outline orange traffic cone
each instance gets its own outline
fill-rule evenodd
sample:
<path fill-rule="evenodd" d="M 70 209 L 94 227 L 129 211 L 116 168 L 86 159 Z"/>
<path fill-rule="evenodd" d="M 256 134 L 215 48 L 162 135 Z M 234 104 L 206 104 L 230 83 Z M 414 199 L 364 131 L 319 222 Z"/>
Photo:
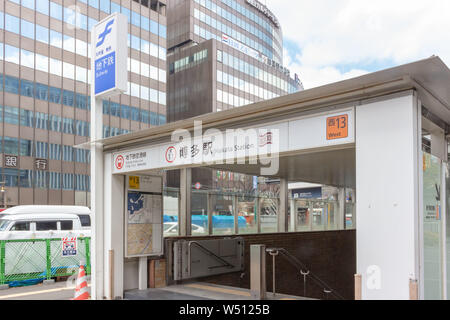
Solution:
<path fill-rule="evenodd" d="M 73 299 L 71 300 L 88 300 L 90 296 L 88 290 L 87 282 L 86 277 L 84 266 L 85 265 L 81 264 L 80 265 L 79 271 L 76 283 L 75 294 Z"/>

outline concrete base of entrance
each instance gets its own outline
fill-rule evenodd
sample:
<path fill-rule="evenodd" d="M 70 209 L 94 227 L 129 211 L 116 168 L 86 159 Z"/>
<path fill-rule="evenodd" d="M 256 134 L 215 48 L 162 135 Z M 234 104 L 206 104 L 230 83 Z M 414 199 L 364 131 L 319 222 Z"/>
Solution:
<path fill-rule="evenodd" d="M 176 285 L 157 289 L 135 290 L 126 291 L 124 295 L 124 300 L 251 300 L 250 290 L 247 289 L 223 286 L 206 283 L 187 283 L 189 284 Z M 267 300 L 314 300 L 312 299 L 280 294 L 273 295 L 272 293 L 267 293 Z"/>
<path fill-rule="evenodd" d="M 50 285 L 55 283 L 55 280 L 53 279 L 49 279 L 51 280 L 45 280 L 43 281 L 43 285 Z"/>
<path fill-rule="evenodd" d="M 0 290 L 4 290 L 9 289 L 9 285 L 7 284 L 2 284 L 4 285 L 0 285 Z"/>

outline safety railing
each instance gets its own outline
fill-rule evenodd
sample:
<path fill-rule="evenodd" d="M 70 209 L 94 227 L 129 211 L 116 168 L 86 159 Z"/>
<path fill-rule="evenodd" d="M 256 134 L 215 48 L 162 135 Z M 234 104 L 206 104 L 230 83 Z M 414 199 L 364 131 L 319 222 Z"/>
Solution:
<path fill-rule="evenodd" d="M 227 261 L 222 258 L 196 241 L 189 241 L 188 246 L 188 273 L 190 276 L 191 272 L 191 251 L 193 244 L 205 253 L 213 258 L 219 262 L 223 264 L 222 265 L 213 267 L 209 267 L 210 269 L 215 268 L 225 267 L 230 268 L 234 268 L 234 266 Z"/>
<path fill-rule="evenodd" d="M 314 283 L 320 287 L 325 296 L 325 299 L 328 300 L 330 294 L 339 300 L 345 300 L 345 298 L 335 290 L 333 289 L 327 284 L 317 276 L 303 263 L 296 257 L 283 248 L 267 248 L 266 251 L 268 254 L 272 256 L 272 287 L 274 296 L 276 291 L 276 257 L 281 254 L 292 265 L 298 270 L 300 276 L 303 277 L 303 296 L 307 297 L 306 287 L 308 279 L 311 279 Z"/>
<path fill-rule="evenodd" d="M 36 283 L 58 277 L 71 276 L 77 272 L 81 261 L 85 266 L 86 274 L 91 274 L 90 253 L 90 237 L 76 238 L 76 244 L 74 247 L 66 246 L 61 238 L 44 239 L 10 240 L 0 240 L 0 285 L 7 284 L 11 286 L 18 286 Z"/>

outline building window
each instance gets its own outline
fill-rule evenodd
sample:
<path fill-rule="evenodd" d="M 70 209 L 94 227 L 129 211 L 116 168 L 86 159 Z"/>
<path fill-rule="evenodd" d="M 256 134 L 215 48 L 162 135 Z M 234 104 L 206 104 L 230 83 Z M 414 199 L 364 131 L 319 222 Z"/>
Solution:
<path fill-rule="evenodd" d="M 63 90 L 63 104 L 69 106 L 73 107 L 74 105 L 74 92 L 68 91 L 67 90 Z"/>
<path fill-rule="evenodd" d="M 115 116 L 120 117 L 120 104 L 113 102 L 111 102 L 110 105 L 110 111 L 112 116 Z"/>
<path fill-rule="evenodd" d="M 35 149 L 35 154 L 37 158 L 48 158 L 48 143 L 39 141 L 35 141 L 36 151 Z"/>
<path fill-rule="evenodd" d="M 131 107 L 131 120 L 135 121 L 139 121 L 139 109 L 134 107 Z"/>
<path fill-rule="evenodd" d="M 87 96 L 82 94 L 78 94 L 77 92 L 76 97 L 76 107 L 80 109 L 86 110 L 88 106 L 87 100 Z"/>
<path fill-rule="evenodd" d="M 19 142 L 17 138 L 9 137 L 4 136 L 3 139 L 4 148 L 3 152 L 6 154 L 14 155 L 18 155 L 19 153 Z"/>
<path fill-rule="evenodd" d="M 18 185 L 18 169 L 4 168 L 3 171 L 5 186 L 10 187 L 17 187 Z"/>
<path fill-rule="evenodd" d="M 45 15 L 49 15 L 49 1 L 47 0 L 37 0 L 36 3 L 36 11 L 37 11 Z"/>
<path fill-rule="evenodd" d="M 13 77 L 7 76 L 5 76 L 5 92 L 9 92 L 15 94 L 19 94 L 19 79 Z M 7 47 L 9 46 L 4 46 Z M 18 55 L 18 50 L 17 53 Z"/>
<path fill-rule="evenodd" d="M 7 14 L 5 14 L 5 30 L 6 30 L 13 33 L 17 33 L 18 31 L 17 29 L 20 24 L 20 19 L 17 17 Z"/>
<path fill-rule="evenodd" d="M 123 118 L 128 119 L 130 119 L 130 107 L 129 107 L 125 105 L 121 105 L 121 112 L 120 116 Z"/>
<path fill-rule="evenodd" d="M 32 186 L 32 170 L 19 170 L 19 177 L 20 187 L 23 188 L 31 188 Z"/>
<path fill-rule="evenodd" d="M 19 109 L 14 107 L 5 106 L 3 109 L 4 109 L 4 120 L 6 123 L 18 125 L 19 123 L 19 116 L 18 118 L 19 113 Z M 0 113 L 2 108 L 0 105 Z"/>
<path fill-rule="evenodd" d="M 56 31 L 50 29 L 50 45 L 51 45 L 58 48 L 62 48 L 62 34 Z"/>
<path fill-rule="evenodd" d="M 22 79 L 20 82 L 21 87 L 20 94 L 23 96 L 33 97 L 34 91 L 34 83 L 30 81 L 24 80 Z"/>
<path fill-rule="evenodd" d="M 49 101 L 54 103 L 59 104 L 61 103 L 61 89 L 52 87 L 50 87 L 49 90 Z"/>
<path fill-rule="evenodd" d="M 49 159 L 56 160 L 61 160 L 61 145 L 57 144 L 50 144 L 49 149 Z"/>
<path fill-rule="evenodd" d="M 35 188 L 39 188 L 44 189 L 48 188 L 48 182 L 47 176 L 48 178 L 48 172 L 46 171 L 35 171 L 34 173 L 35 177 L 34 184 Z"/>
<path fill-rule="evenodd" d="M 58 172 L 50 172 L 49 175 L 50 189 L 56 190 L 60 190 L 61 188 L 61 174 Z"/>
<path fill-rule="evenodd" d="M 74 120 L 69 118 L 63 118 L 63 132 L 69 134 L 74 134 L 74 128 L 73 124 Z"/>
<path fill-rule="evenodd" d="M 62 118 L 58 116 L 54 115 L 50 115 L 50 130 L 58 132 L 61 132 L 62 122 Z"/>
<path fill-rule="evenodd" d="M 104 100 L 102 101 L 103 109 L 103 114 L 109 115 L 109 101 Z"/>
<path fill-rule="evenodd" d="M 65 174 L 62 174 L 63 181 L 62 184 L 62 189 L 65 190 L 72 190 L 74 189 L 73 184 L 73 174 L 63 173 Z"/>
<path fill-rule="evenodd" d="M 20 155 L 23 156 L 32 156 L 32 140 L 20 139 Z"/>
<path fill-rule="evenodd" d="M 20 124 L 21 126 L 34 127 L 33 118 L 34 120 L 34 115 L 32 111 L 24 109 L 20 109 Z"/>
<path fill-rule="evenodd" d="M 48 87 L 49 86 L 38 83 L 35 83 L 35 96 L 37 99 L 47 101 L 48 99 Z"/>
<path fill-rule="evenodd" d="M 35 117 L 36 118 L 35 127 L 38 129 L 48 130 L 48 114 L 43 113 L 39 112 L 36 112 Z"/>
<path fill-rule="evenodd" d="M 73 156 L 73 147 L 71 146 L 64 145 L 63 148 L 63 161 L 72 162 L 73 162 L 74 157 Z"/>

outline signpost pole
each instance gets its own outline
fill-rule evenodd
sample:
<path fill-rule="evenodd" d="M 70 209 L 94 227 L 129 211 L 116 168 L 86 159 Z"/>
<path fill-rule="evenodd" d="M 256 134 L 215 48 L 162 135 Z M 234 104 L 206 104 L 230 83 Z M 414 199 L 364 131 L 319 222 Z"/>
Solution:
<path fill-rule="evenodd" d="M 91 243 L 92 247 L 91 254 L 91 264 L 92 269 L 91 278 L 92 288 L 91 293 L 92 299 L 102 299 L 104 295 L 103 290 L 103 273 L 104 269 L 103 260 L 104 245 L 103 222 L 104 219 L 103 204 L 103 154 L 102 146 L 97 143 L 92 143 L 91 148 L 91 196 L 92 226 Z M 95 141 L 102 137 L 103 118 L 100 99 L 95 98 L 94 87 L 95 86 L 91 85 L 91 140 Z"/>
<path fill-rule="evenodd" d="M 114 13 L 96 24 L 91 32 L 91 103 L 91 209 L 93 218 L 91 227 L 92 249 L 91 253 L 92 273 L 92 286 L 91 295 L 93 299 L 102 299 L 106 296 L 105 283 L 109 280 L 104 277 L 105 266 L 108 262 L 105 250 L 105 234 L 111 232 L 110 226 L 105 226 L 104 197 L 104 166 L 103 145 L 97 141 L 103 138 L 103 115 L 102 100 L 126 92 L 128 79 L 127 64 L 127 40 L 128 22 L 126 16 L 118 13 Z"/>

